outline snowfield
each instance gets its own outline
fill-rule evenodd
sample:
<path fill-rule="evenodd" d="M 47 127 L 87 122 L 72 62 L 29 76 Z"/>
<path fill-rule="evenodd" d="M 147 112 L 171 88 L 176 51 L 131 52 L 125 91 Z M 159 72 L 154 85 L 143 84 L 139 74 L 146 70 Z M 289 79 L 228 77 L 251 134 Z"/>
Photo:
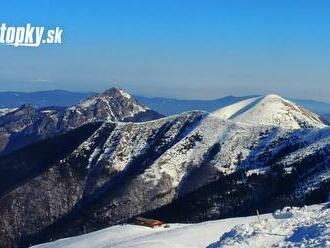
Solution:
<path fill-rule="evenodd" d="M 79 236 L 60 240 L 35 246 L 33 248 L 57 248 L 61 247 L 80 248 L 125 248 L 132 247 L 137 248 L 154 247 L 158 248 L 173 247 L 197 247 L 217 248 L 224 247 L 252 247 L 256 248 L 261 247 L 330 247 L 330 210 L 328 204 L 321 204 L 300 208 L 286 208 L 279 210 L 272 214 L 268 214 L 260 215 L 260 223 L 257 216 L 234 218 L 206 222 L 195 224 L 170 224 L 170 228 L 157 228 L 153 229 L 145 227 L 132 225 L 122 225 L 110 227 L 102 230 Z"/>
<path fill-rule="evenodd" d="M 221 236 L 219 241 L 209 246 L 209 248 L 226 247 L 234 248 L 255 247 L 255 248 L 262 247 L 330 247 L 330 210 L 328 205 L 315 205 L 310 207 L 296 208 L 291 208 L 287 207 L 280 211 L 276 211 L 272 216 L 262 217 L 260 222 L 247 223 L 236 226 L 232 229 Z"/>

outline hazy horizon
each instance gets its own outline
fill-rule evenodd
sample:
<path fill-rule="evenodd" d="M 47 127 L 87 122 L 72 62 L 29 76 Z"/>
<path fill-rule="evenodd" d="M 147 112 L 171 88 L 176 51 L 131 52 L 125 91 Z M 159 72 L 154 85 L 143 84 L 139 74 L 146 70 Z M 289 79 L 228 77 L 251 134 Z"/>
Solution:
<path fill-rule="evenodd" d="M 131 92 L 124 88 L 116 86 L 112 86 L 113 87 L 117 87 L 121 89 L 126 91 L 132 95 L 141 97 L 154 98 L 161 98 L 175 100 L 185 100 L 190 101 L 188 100 L 195 101 L 193 100 L 200 101 L 207 101 L 218 100 L 227 97 L 253 97 L 271 95 L 274 93 L 265 94 L 261 94 L 239 95 L 225 95 L 220 97 L 212 98 L 184 98 L 169 96 L 146 95 L 142 94 L 136 94 Z M 25 91 L 21 91 L 11 90 L 13 91 L 0 90 L 0 93 L 12 92 L 16 93 L 35 93 L 39 92 L 58 91 L 62 91 L 74 93 L 90 94 L 94 94 L 101 93 L 106 89 L 102 90 L 98 91 L 79 91 L 60 89 L 51 89 L 49 90 L 43 90 Z M 308 98 L 296 98 L 288 96 L 282 95 L 278 95 L 286 99 L 293 100 L 293 99 L 300 100 L 307 100 L 324 103 L 329 104 L 330 104 L 330 102 L 326 101 Z M 109 88 L 106 88 L 111 89 L 111 85 Z"/>

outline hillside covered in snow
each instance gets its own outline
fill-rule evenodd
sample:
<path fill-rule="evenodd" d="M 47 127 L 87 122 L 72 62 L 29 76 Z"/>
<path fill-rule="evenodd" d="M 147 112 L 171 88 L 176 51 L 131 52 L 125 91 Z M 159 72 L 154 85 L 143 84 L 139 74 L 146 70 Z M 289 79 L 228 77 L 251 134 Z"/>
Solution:
<path fill-rule="evenodd" d="M 251 215 L 258 208 L 262 214 L 289 205 L 301 206 L 327 201 L 330 184 L 329 162 L 330 158 L 330 129 L 319 116 L 279 96 L 270 95 L 250 98 L 210 113 L 199 111 L 192 111 L 151 121 L 139 122 L 103 121 L 91 122 L 62 135 L 35 144 L 3 157 L 0 161 L 0 181 L 1 185 L 0 198 L 0 243 L 10 246 L 16 245 L 22 247 L 60 238 L 82 234 L 110 226 L 133 221 L 136 216 L 143 216 L 170 222 L 193 223 L 224 218 Z M 95 105 L 92 98 L 72 110 L 78 110 L 85 116 L 84 109 Z"/>
<path fill-rule="evenodd" d="M 33 248 L 58 248 L 62 247 L 79 248 L 126 248 L 130 247 L 141 248 L 149 247 L 158 248 L 176 247 L 179 248 L 215 248 L 226 247 L 234 248 L 253 247 L 258 248 L 281 247 L 326 247 L 330 246 L 330 210 L 328 204 L 322 204 L 299 208 L 293 208 L 287 207 L 272 214 L 264 214 L 259 217 L 255 216 L 225 219 L 194 224 L 172 224 L 167 228 L 160 227 L 153 229 L 147 227 L 131 225 L 120 225 L 83 235 L 60 240 L 35 246 Z"/>

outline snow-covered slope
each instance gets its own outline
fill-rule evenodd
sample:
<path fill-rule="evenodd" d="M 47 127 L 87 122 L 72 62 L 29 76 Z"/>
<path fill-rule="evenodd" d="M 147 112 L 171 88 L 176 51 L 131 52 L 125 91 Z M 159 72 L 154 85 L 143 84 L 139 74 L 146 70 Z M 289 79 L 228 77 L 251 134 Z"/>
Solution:
<path fill-rule="evenodd" d="M 240 101 L 236 103 L 230 105 L 219 109 L 211 113 L 214 115 L 222 119 L 229 119 L 233 117 L 236 114 L 243 111 L 243 110 L 253 106 L 263 97 L 254 97 L 244 100 Z"/>
<path fill-rule="evenodd" d="M 1 109 L 0 110 L 0 117 L 7 114 L 8 113 L 9 113 L 16 110 L 16 108 L 11 108 L 13 109 L 9 108 L 3 108 Z"/>
<path fill-rule="evenodd" d="M 219 236 L 227 232 L 232 228 L 239 224 L 255 222 L 257 219 L 256 215 L 251 217 L 239 218 L 233 218 L 216 221 L 210 221 L 197 224 L 169 224 L 170 228 L 151 228 L 134 225 L 120 225 L 111 227 L 83 235 L 75 237 L 63 239 L 52 242 L 34 246 L 34 248 L 58 248 L 62 247 L 79 248 L 103 248 L 107 247 L 116 248 L 126 248 L 130 247 L 139 248 L 144 248 L 148 247 L 153 248 L 166 248 L 170 247 L 177 248 L 204 248 L 218 240 Z M 271 215 L 264 215 L 261 217 L 265 218 Z"/>
<path fill-rule="evenodd" d="M 229 231 L 220 236 L 220 240 L 209 246 L 209 248 L 244 248 L 253 247 L 257 248 L 272 247 L 330 247 L 330 210 L 328 205 L 324 204 L 325 205 L 315 205 L 310 207 L 296 208 L 287 207 L 281 210 L 276 211 L 272 216 L 261 216 L 261 221 L 241 224 L 236 226 Z"/>
<path fill-rule="evenodd" d="M 156 111 L 167 116 L 198 109 L 199 110 L 210 112 L 216 111 L 217 109 L 231 105 L 238 102 L 249 98 L 256 97 L 257 96 L 243 96 L 239 97 L 233 96 L 227 96 L 222 98 L 211 100 L 187 100 L 166 98 L 156 97 L 148 97 L 136 96 L 137 99 L 142 103 L 150 107 Z M 324 114 L 329 113 L 330 109 L 330 103 L 304 99 L 287 99 L 311 111 L 320 115 Z"/>
<path fill-rule="evenodd" d="M 43 173 L 35 175 L 32 180 L 20 183 L 6 195 L 6 199 L 0 199 L 0 215 L 5 216 L 0 222 L 0 231 L 11 235 L 3 242 L 15 242 L 22 234 L 26 243 L 69 235 L 58 226 L 67 226 L 73 235 L 124 222 L 139 215 L 148 214 L 152 217 L 170 220 L 191 222 L 237 215 L 246 211 L 252 211 L 257 207 L 273 208 L 276 203 L 279 207 L 289 203 L 299 204 L 320 202 L 328 197 L 325 190 L 329 185 L 328 165 L 330 160 L 330 128 L 321 122 L 317 116 L 277 96 L 272 95 L 261 98 L 253 98 L 210 114 L 199 111 L 194 111 L 146 122 L 135 123 L 113 122 L 106 122 L 69 154 L 62 155 L 61 159 L 49 165 Z M 25 163 L 13 166 L 9 158 L 6 163 L 6 168 L 26 167 Z M 89 108 L 90 102 L 84 102 L 80 108 Z M 35 204 L 26 206 L 32 195 Z M 8 199 L 15 199 L 15 204 L 11 204 Z M 25 212 L 21 213 L 20 208 L 24 208 Z M 38 230 L 45 230 L 41 235 Z M 47 209 L 42 208 L 46 203 Z"/>
<path fill-rule="evenodd" d="M 112 88 L 103 92 L 90 97 L 78 104 L 66 109 L 61 120 L 64 123 L 60 124 L 70 128 L 74 128 L 81 125 L 81 123 L 96 121 L 114 121 L 112 122 L 121 121 L 145 121 L 159 118 L 163 116 L 157 113 L 137 102 L 130 94 L 119 88 Z"/>
<path fill-rule="evenodd" d="M 253 247 L 257 248 L 280 247 L 328 247 L 330 244 L 330 209 L 324 204 L 300 208 L 286 208 L 273 214 L 268 214 L 260 215 L 260 223 L 257 216 L 234 218 L 198 223 L 200 224 L 170 224 L 170 228 L 159 228 L 153 229 L 141 226 L 127 225 L 115 226 L 98 231 L 83 235 L 34 246 L 36 248 L 58 248 L 62 247 L 79 248 L 99 248 L 103 247 L 120 248 L 126 248 L 130 247 L 141 248 L 149 247 L 158 248 L 176 247 L 181 248 L 215 248 L 226 247 L 234 248 Z"/>
<path fill-rule="evenodd" d="M 288 128 L 295 129 L 304 127 L 305 128 L 321 128 L 326 126 L 321 120 L 319 116 L 295 104 L 276 95 L 268 95 L 263 97 L 258 97 L 245 100 L 224 108 L 214 112 L 215 115 L 221 118 L 229 119 L 238 122 L 248 123 L 254 125 L 268 125 L 279 126 L 283 128 Z"/>

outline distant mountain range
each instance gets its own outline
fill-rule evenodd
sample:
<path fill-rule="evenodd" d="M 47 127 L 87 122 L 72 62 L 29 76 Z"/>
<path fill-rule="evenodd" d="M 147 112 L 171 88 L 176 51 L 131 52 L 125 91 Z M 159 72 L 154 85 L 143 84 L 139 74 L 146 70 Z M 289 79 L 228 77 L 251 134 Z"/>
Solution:
<path fill-rule="evenodd" d="M 52 91 L 44 91 L 28 93 L 20 92 L 0 92 L 0 108 L 15 108 L 28 103 L 33 105 L 38 108 L 44 107 L 55 106 L 67 107 L 77 104 L 89 96 L 96 94 L 91 92 L 87 93 L 72 92 L 60 90 L 54 90 Z M 193 110 L 201 110 L 209 112 L 212 112 L 222 107 L 224 107 L 242 100 L 257 96 L 250 95 L 252 96 L 243 96 L 239 97 L 233 96 L 228 96 L 213 100 L 185 100 L 157 97 L 134 96 L 139 102 L 162 114 L 167 116 Z M 330 103 L 312 100 L 298 99 L 288 99 L 316 113 L 321 115 L 330 113 Z"/>
<path fill-rule="evenodd" d="M 212 112 L 197 110 L 163 117 L 137 101 L 125 91 L 115 88 L 90 97 L 75 106 L 58 110 L 50 108 L 22 111 L 22 107 L 6 113 L 0 117 L 0 129 L 7 125 L 14 125 L 10 137 L 29 129 L 32 134 L 47 130 L 49 125 L 40 124 L 51 120 L 69 128 L 55 135 L 51 134 L 37 142 L 33 142 L 0 157 L 0 247 L 28 247 L 33 244 L 89 232 L 120 223 L 131 222 L 137 215 L 159 219 L 169 222 L 194 222 L 250 214 L 256 210 L 269 211 L 287 205 L 301 205 L 322 202 L 328 199 L 330 187 L 330 128 L 318 115 L 277 95 L 247 97 Z M 35 111 L 38 115 L 43 111 L 39 118 L 29 118 Z M 148 122 L 142 114 L 150 112 Z M 30 132 L 23 133 L 29 137 Z"/>
<path fill-rule="evenodd" d="M 88 96 L 95 95 L 95 93 L 85 93 L 73 92 L 61 90 L 50 90 L 50 91 L 26 92 L 0 92 L 0 108 L 15 108 L 20 106 L 24 104 L 31 104 L 38 108 L 44 107 L 55 106 L 66 107 L 74 105 L 78 103 L 88 97 Z"/>
<path fill-rule="evenodd" d="M 134 121 L 136 122 L 156 119 L 163 116 L 152 110 L 137 102 L 132 96 L 120 89 L 112 88 L 102 93 L 90 96 L 76 104 L 69 107 L 47 107 L 37 108 L 31 104 L 24 104 L 19 107 L 12 109 L 3 109 L 0 113 L 0 155 L 6 154 L 37 141 L 57 135 L 79 127 L 89 122 L 102 121 Z M 56 95 L 59 95 L 59 103 L 64 99 L 77 100 L 81 95 L 74 93 L 59 91 L 50 92 L 32 93 L 32 97 L 27 97 L 23 93 L 24 99 L 35 99 L 34 103 L 41 101 L 43 104 L 48 103 L 55 103 Z M 47 96 L 51 96 L 49 102 L 40 100 Z M 19 99 L 21 94 L 18 94 Z M 70 94 L 73 94 L 71 99 Z"/>

